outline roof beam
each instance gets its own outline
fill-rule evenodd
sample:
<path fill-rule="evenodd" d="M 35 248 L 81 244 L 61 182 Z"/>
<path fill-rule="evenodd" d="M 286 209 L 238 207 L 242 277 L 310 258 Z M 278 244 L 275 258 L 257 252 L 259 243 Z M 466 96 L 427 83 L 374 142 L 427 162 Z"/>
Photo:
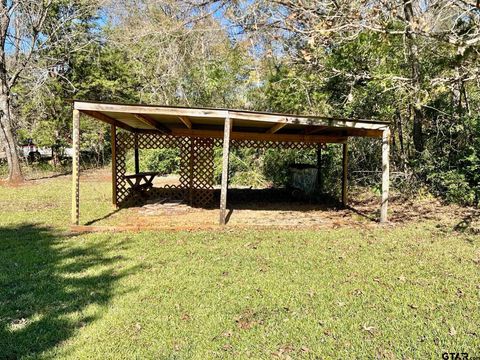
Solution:
<path fill-rule="evenodd" d="M 328 135 L 322 136 L 314 135 L 292 134 L 272 134 L 264 133 L 242 132 L 231 132 L 231 140 L 243 140 L 266 141 L 298 142 L 311 143 L 342 143 L 346 142 L 347 138 L 346 136 L 336 135 Z M 223 131 L 211 130 L 199 130 L 177 129 L 172 129 L 172 135 L 179 136 L 184 136 L 208 138 L 219 138 L 223 139 Z"/>
<path fill-rule="evenodd" d="M 112 125 L 122 128 L 131 132 L 135 132 L 137 130 L 136 129 L 127 124 L 124 123 L 112 118 L 109 116 L 102 113 L 96 111 L 82 110 L 81 109 L 81 113 L 83 113 L 87 115 Z"/>
<path fill-rule="evenodd" d="M 224 119 L 228 115 L 228 110 L 214 109 L 190 108 L 148 105 L 132 104 L 129 105 L 125 104 L 117 104 L 94 102 L 75 100 L 74 103 L 74 108 L 80 110 L 86 110 L 136 114 L 153 115 L 158 114 L 172 116 L 200 117 L 205 118 L 220 118 Z"/>
<path fill-rule="evenodd" d="M 183 116 L 179 116 L 180 121 L 189 129 L 192 129 L 192 123 L 187 117 Z"/>
<path fill-rule="evenodd" d="M 145 124 L 146 124 L 153 127 L 157 130 L 165 134 L 167 134 L 171 133 L 171 129 L 150 117 L 146 115 L 142 114 L 133 114 L 134 117 Z"/>
<path fill-rule="evenodd" d="M 267 130 L 266 133 L 270 134 L 274 134 L 275 133 L 287 125 L 287 123 L 285 122 L 279 122 Z"/>
<path fill-rule="evenodd" d="M 363 129 L 375 129 L 382 130 L 388 128 L 389 124 L 387 123 L 381 123 L 362 120 L 334 118 L 311 116 L 302 116 L 288 115 L 288 116 L 276 114 L 261 113 L 257 113 L 242 111 L 229 111 L 230 116 L 232 119 L 249 121 L 266 122 L 275 123 L 284 122 L 287 124 L 298 125 L 336 127 L 343 127 Z"/>

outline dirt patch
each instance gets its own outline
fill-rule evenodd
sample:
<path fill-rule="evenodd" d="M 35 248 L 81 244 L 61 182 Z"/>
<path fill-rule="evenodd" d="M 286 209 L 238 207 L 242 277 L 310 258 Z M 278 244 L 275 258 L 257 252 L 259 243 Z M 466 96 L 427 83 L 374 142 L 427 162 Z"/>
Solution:
<path fill-rule="evenodd" d="M 337 204 L 311 204 L 299 201 L 246 201 L 230 203 L 228 208 L 227 223 L 229 227 L 270 228 L 290 228 L 294 229 L 313 228 L 331 228 L 348 227 L 369 228 L 378 226 L 380 199 L 376 196 L 365 196 L 361 199 L 353 199 L 347 208 Z M 93 221 L 91 225 L 100 226 L 118 226 L 117 230 L 164 229 L 182 230 L 218 228 L 219 212 L 218 208 L 210 209 L 195 208 L 181 202 L 174 202 L 168 199 L 158 199 L 139 207 L 124 209 L 100 221 Z M 389 212 L 389 226 L 400 226 L 404 224 L 429 220 L 436 221 L 458 231 L 470 231 L 479 228 L 479 216 L 477 211 L 452 205 L 444 205 L 440 201 L 431 198 L 410 200 L 406 201 L 400 197 L 393 196 L 390 201 Z"/>

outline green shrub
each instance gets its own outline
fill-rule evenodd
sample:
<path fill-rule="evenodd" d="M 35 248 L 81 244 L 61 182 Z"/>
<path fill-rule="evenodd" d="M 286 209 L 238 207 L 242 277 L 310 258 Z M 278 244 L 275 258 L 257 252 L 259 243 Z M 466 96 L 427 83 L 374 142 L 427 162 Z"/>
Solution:
<path fill-rule="evenodd" d="M 144 149 L 139 151 L 140 171 L 153 171 L 158 172 L 163 175 L 178 173 L 180 164 L 180 153 L 178 149 Z M 134 172 L 134 153 L 131 149 L 127 154 L 127 172 Z"/>
<path fill-rule="evenodd" d="M 252 187 L 253 188 L 264 188 L 269 186 L 270 184 L 265 178 L 262 172 L 258 169 L 253 169 L 245 171 L 240 171 L 235 173 L 231 179 L 231 183 L 232 185 Z"/>
<path fill-rule="evenodd" d="M 316 150 L 289 150 L 269 149 L 265 151 L 263 166 L 263 172 L 267 180 L 272 182 L 276 186 L 284 186 L 288 184 L 289 180 L 289 167 L 294 164 L 316 164 Z"/>
<path fill-rule="evenodd" d="M 475 201 L 475 190 L 472 188 L 467 180 L 465 175 L 455 170 L 444 172 L 434 172 L 427 178 L 430 181 L 431 187 L 436 194 L 442 197 L 448 202 L 457 203 L 464 205 L 473 205 Z"/>

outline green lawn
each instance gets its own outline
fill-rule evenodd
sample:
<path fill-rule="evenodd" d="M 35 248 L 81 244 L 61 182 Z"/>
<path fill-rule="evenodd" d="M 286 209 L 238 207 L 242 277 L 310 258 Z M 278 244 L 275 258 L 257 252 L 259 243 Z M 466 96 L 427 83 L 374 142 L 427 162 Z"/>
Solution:
<path fill-rule="evenodd" d="M 349 228 L 309 231 L 220 229 L 216 231 L 71 234 L 68 230 L 70 191 L 70 180 L 64 176 L 13 188 L 0 185 L 0 358 L 138 359 L 275 358 L 431 358 L 440 359 L 443 352 L 467 352 L 480 357 L 480 236 L 467 232 L 455 232 L 452 225 L 432 222 L 369 229 Z M 109 181 L 82 183 L 82 223 L 110 213 Z"/>

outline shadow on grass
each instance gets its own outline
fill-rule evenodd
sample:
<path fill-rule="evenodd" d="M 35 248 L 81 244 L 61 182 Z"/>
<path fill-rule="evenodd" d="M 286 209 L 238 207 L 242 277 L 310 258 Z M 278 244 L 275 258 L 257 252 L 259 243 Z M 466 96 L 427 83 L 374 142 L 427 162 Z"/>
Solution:
<path fill-rule="evenodd" d="M 89 305 L 103 305 L 108 303 L 113 294 L 115 286 L 119 279 L 133 272 L 135 268 L 117 270 L 122 257 L 107 255 L 114 247 L 106 240 L 88 246 L 79 242 L 78 246 L 65 240 L 65 236 L 56 234 L 48 227 L 26 224 L 14 227 L 0 227 L 0 359 L 15 359 L 27 356 L 35 357 L 69 339 L 80 328 L 97 319 L 95 315 L 88 315 L 83 312 Z"/>
<path fill-rule="evenodd" d="M 474 235 L 480 234 L 480 229 L 479 229 L 477 224 L 477 226 L 473 225 L 478 223 L 480 220 L 480 211 L 472 211 L 470 212 L 464 216 L 460 222 L 454 226 L 454 230 L 458 232 L 476 234 Z"/>
<path fill-rule="evenodd" d="M 87 226 L 92 225 L 96 223 L 109 218 L 117 213 L 122 209 L 118 208 L 103 216 L 89 221 L 84 224 Z"/>
<path fill-rule="evenodd" d="M 363 219 L 368 220 L 374 222 L 378 222 L 378 219 L 374 216 L 371 215 L 364 211 L 361 211 L 350 205 L 347 205 L 345 208 L 362 217 Z"/>

